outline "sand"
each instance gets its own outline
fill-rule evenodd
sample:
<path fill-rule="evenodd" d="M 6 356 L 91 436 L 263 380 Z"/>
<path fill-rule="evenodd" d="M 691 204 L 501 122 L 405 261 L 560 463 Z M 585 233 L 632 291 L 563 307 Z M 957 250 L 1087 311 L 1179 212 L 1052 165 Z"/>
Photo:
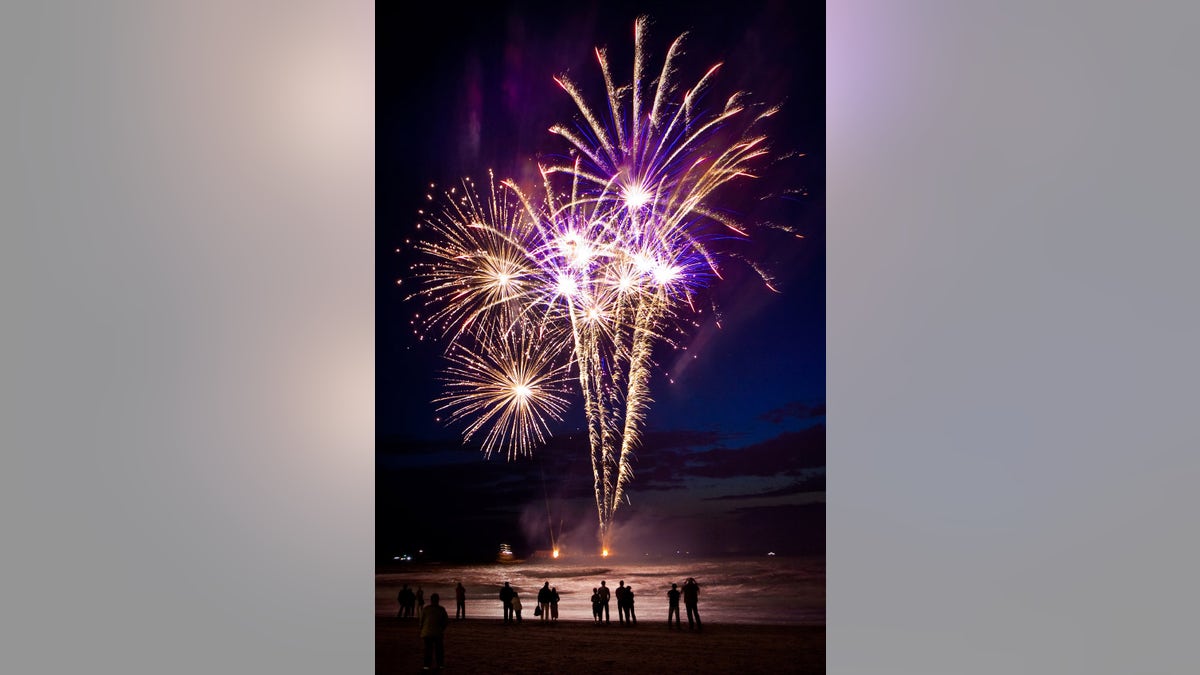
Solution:
<path fill-rule="evenodd" d="M 636 626 L 620 626 L 615 619 L 608 627 L 578 620 L 543 623 L 526 612 L 522 623 L 507 626 L 498 618 L 452 619 L 445 635 L 446 672 L 464 674 L 529 674 L 548 675 L 571 673 L 619 674 L 654 673 L 825 673 L 825 627 L 722 624 L 714 618 L 705 622 L 702 632 L 688 632 L 685 618 L 682 630 L 669 629 L 664 621 L 640 619 Z M 421 673 L 422 648 L 415 619 L 376 618 L 376 673 Z"/>

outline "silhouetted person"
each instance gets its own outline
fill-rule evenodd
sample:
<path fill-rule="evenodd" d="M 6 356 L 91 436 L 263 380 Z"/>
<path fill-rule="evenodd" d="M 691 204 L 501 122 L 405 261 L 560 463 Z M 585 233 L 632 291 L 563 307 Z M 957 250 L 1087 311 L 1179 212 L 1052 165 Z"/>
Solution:
<path fill-rule="evenodd" d="M 456 587 L 456 619 L 462 619 L 466 617 L 465 603 L 466 595 L 465 588 L 460 581 Z"/>
<path fill-rule="evenodd" d="M 602 580 L 599 592 L 601 607 L 604 617 L 604 623 L 608 625 L 610 618 L 609 608 L 610 596 L 610 591 L 606 585 L 606 581 Z"/>
<path fill-rule="evenodd" d="M 631 586 L 626 586 L 627 620 L 636 626 L 636 618 L 634 598 L 634 593 Z"/>
<path fill-rule="evenodd" d="M 551 587 L 551 617 L 553 621 L 557 621 L 559 616 L 558 605 L 560 598 L 559 594 L 556 589 L 556 587 Z"/>
<path fill-rule="evenodd" d="M 594 588 L 593 593 L 591 597 L 593 617 L 595 622 L 598 623 L 602 620 L 602 608 L 601 599 L 598 588 Z"/>
<path fill-rule="evenodd" d="M 424 642 L 424 656 L 423 663 L 425 668 L 441 669 L 444 665 L 444 644 L 443 640 L 444 632 L 448 624 L 448 615 L 445 609 L 439 605 L 439 594 L 433 593 L 430 598 L 430 604 L 422 609 L 420 620 L 420 636 Z"/>
<path fill-rule="evenodd" d="M 679 599 L 681 594 L 676 583 L 671 583 L 671 590 L 667 592 L 668 602 L 668 627 L 671 628 L 671 619 L 674 615 L 676 629 L 681 629 L 679 607 Z"/>
<path fill-rule="evenodd" d="M 522 621 L 522 603 L 517 592 L 514 589 L 512 596 L 512 610 L 516 620 L 518 623 Z"/>
<path fill-rule="evenodd" d="M 540 615 L 542 621 L 550 621 L 550 605 L 552 597 L 548 580 L 539 591 L 537 597 L 537 601 L 539 605 Z"/>
<path fill-rule="evenodd" d="M 623 625 L 628 619 L 628 600 L 627 596 L 628 590 L 625 586 L 624 581 L 620 579 L 618 588 L 614 592 L 617 601 L 619 621 Z"/>
<path fill-rule="evenodd" d="M 413 606 L 415 602 L 415 596 L 406 583 L 398 594 L 398 601 L 400 605 L 399 616 L 403 618 L 411 617 L 413 614 Z"/>
<path fill-rule="evenodd" d="M 416 593 L 415 598 L 417 613 L 417 618 L 419 619 L 424 606 L 424 592 L 422 587 L 418 586 Z"/>
<path fill-rule="evenodd" d="M 696 582 L 694 578 L 689 577 L 685 583 L 682 589 L 683 596 L 689 623 L 689 630 L 693 629 L 693 623 L 697 630 L 701 630 L 701 623 L 697 605 L 698 601 L 699 586 Z"/>
<path fill-rule="evenodd" d="M 499 593 L 499 597 L 502 603 L 503 609 L 504 623 L 510 623 L 513 618 L 513 608 L 512 601 L 515 595 L 515 591 L 511 587 L 507 580 Z"/>

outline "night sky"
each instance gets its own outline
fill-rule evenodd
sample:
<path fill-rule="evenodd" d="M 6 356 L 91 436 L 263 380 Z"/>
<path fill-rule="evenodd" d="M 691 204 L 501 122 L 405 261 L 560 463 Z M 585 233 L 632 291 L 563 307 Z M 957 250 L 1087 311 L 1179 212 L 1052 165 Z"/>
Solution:
<path fill-rule="evenodd" d="M 501 542 L 511 543 L 519 556 L 550 547 L 551 528 L 566 551 L 595 552 L 597 525 L 582 405 L 571 408 L 549 443 L 526 459 L 484 458 L 476 445 L 464 446 L 458 429 L 438 423 L 434 403 L 441 355 L 437 344 L 416 339 L 410 322 L 421 304 L 405 299 L 416 287 L 406 279 L 416 224 L 430 183 L 448 187 L 465 176 L 485 181 L 488 170 L 529 184 L 537 159 L 563 153 L 567 143 L 546 130 L 554 123 L 572 121 L 576 108 L 551 77 L 567 71 L 597 103 L 604 93 L 592 47 L 607 46 L 616 77 L 629 78 L 635 16 L 650 15 L 650 71 L 656 72 L 672 39 L 689 31 L 679 81 L 688 86 L 715 62 L 725 63 L 711 87 L 711 106 L 719 106 L 733 91 L 746 90 L 754 101 L 783 104 L 766 128 L 776 161 L 722 200 L 744 223 L 784 223 L 804 238 L 769 228 L 760 229 L 739 251 L 771 272 L 779 292 L 771 292 L 748 266 L 729 263 L 705 299 L 709 308 L 676 348 L 657 350 L 652 403 L 629 497 L 617 514 L 617 554 L 819 553 L 824 550 L 825 449 L 824 14 L 823 3 L 761 2 L 699 3 L 605 3 L 500 3 L 470 10 L 456 3 L 434 3 L 428 20 L 385 6 L 378 7 L 377 86 L 376 546 L 379 561 L 424 549 L 429 557 L 444 559 L 489 558 Z"/>

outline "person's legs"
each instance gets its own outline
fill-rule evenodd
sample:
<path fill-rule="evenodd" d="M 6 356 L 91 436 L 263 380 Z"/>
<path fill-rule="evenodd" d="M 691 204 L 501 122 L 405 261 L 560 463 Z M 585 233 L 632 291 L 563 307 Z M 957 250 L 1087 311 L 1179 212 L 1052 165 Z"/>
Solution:
<path fill-rule="evenodd" d="M 434 654 L 436 662 L 436 667 L 440 669 L 445 666 L 444 647 L 444 641 L 443 636 L 438 636 L 434 638 Z"/>

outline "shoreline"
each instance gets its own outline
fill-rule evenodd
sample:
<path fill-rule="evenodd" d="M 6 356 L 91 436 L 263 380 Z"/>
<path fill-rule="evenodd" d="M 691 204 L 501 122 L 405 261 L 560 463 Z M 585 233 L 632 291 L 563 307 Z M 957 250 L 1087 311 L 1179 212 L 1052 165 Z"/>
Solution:
<path fill-rule="evenodd" d="M 701 631 L 688 631 L 685 615 L 681 630 L 667 627 L 665 617 L 639 621 L 634 627 L 613 621 L 606 625 L 584 620 L 542 621 L 527 614 L 521 623 L 506 624 L 498 617 L 451 619 L 444 638 L 448 671 L 458 673 L 527 673 L 606 672 L 616 667 L 625 673 L 660 673 L 674 671 L 696 673 L 825 673 L 825 624 L 782 624 L 726 623 L 711 619 L 705 622 Z M 422 649 L 417 620 L 410 618 L 376 617 L 376 673 L 421 672 Z"/>

